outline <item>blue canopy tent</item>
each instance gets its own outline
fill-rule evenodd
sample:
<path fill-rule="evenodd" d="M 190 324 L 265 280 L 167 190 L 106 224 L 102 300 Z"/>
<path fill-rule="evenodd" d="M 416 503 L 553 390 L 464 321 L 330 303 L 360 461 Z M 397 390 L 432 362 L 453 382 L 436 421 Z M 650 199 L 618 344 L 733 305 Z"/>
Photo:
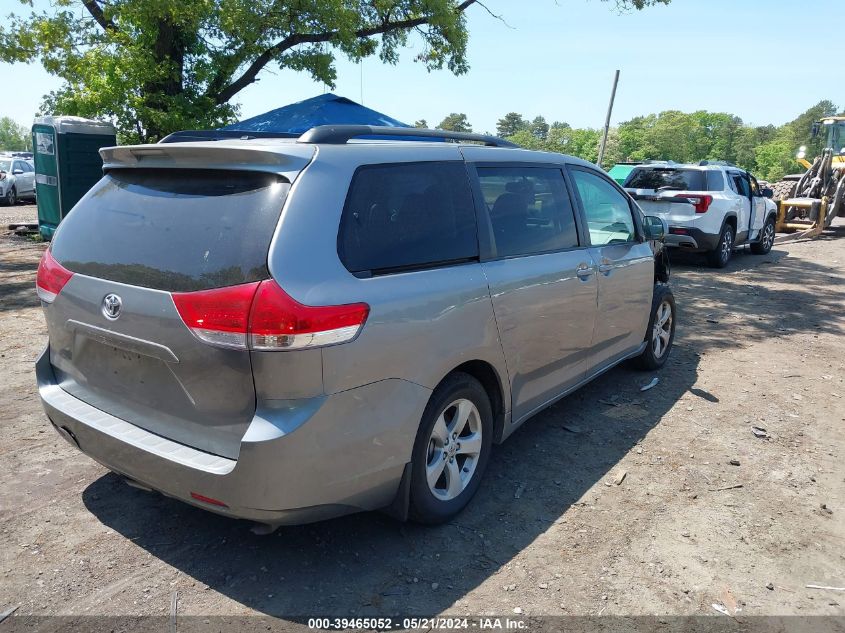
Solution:
<path fill-rule="evenodd" d="M 345 124 L 354 124 L 399 127 L 411 127 L 393 118 L 364 106 L 344 97 L 328 93 L 275 109 L 248 119 L 220 128 L 221 130 L 281 133 L 297 136 L 318 125 Z"/>
<path fill-rule="evenodd" d="M 412 127 L 384 114 L 361 105 L 347 98 L 328 93 L 269 111 L 251 118 L 214 130 L 186 130 L 172 133 L 159 142 L 164 143 L 217 140 L 229 138 L 256 137 L 297 137 L 314 127 L 324 125 L 362 125 L 410 128 Z"/>

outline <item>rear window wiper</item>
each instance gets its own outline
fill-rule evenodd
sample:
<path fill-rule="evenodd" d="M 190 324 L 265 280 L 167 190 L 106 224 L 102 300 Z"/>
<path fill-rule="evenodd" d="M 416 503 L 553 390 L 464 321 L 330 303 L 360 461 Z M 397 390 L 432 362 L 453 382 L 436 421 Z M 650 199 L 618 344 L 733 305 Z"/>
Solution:
<path fill-rule="evenodd" d="M 685 188 L 680 186 L 670 185 L 666 185 L 658 188 L 654 191 L 661 192 L 659 191 L 672 190 L 682 191 L 686 189 Z"/>

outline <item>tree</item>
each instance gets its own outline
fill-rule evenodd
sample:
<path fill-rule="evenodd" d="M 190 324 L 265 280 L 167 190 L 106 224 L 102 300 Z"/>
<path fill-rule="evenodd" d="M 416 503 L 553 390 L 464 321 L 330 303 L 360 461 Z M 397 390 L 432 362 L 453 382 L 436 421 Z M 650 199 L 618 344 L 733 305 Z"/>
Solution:
<path fill-rule="evenodd" d="M 124 140 L 153 141 L 177 129 L 217 126 L 232 121 L 238 110 L 232 99 L 259 78 L 261 71 L 272 65 L 309 73 L 315 79 L 333 87 L 336 79 L 335 58 L 339 54 L 355 60 L 377 54 L 384 63 L 395 64 L 412 31 L 421 41 L 421 50 L 415 58 L 431 70 L 446 68 L 457 74 L 466 72 L 467 27 L 464 12 L 478 0 L 347 0 L 247 2 L 232 0 L 58 0 L 48 11 L 32 11 L 27 17 L 12 16 L 0 30 L 0 60 L 7 62 L 41 61 L 47 71 L 65 80 L 61 88 L 46 97 L 42 109 L 57 113 L 109 118 L 117 124 Z"/>
<path fill-rule="evenodd" d="M 795 172 L 801 169 L 795 161 L 794 157 L 796 150 L 788 139 L 781 138 L 771 141 L 760 146 L 755 149 L 755 172 L 758 177 L 770 181 L 777 181 L 788 173 Z"/>
<path fill-rule="evenodd" d="M 467 115 L 463 113 L 451 113 L 438 124 L 437 129 L 458 132 L 472 132 L 472 128 L 467 118 Z"/>
<path fill-rule="evenodd" d="M 15 151 L 27 151 L 31 149 L 31 135 L 27 129 L 8 117 L 2 117 L 0 120 L 0 150 Z"/>
<path fill-rule="evenodd" d="M 549 131 L 549 126 L 544 117 L 542 116 L 536 116 L 530 124 L 530 130 L 533 135 L 539 139 L 545 140 Z"/>
<path fill-rule="evenodd" d="M 505 138 L 510 137 L 522 130 L 529 128 L 530 124 L 518 113 L 514 112 L 510 112 L 497 121 L 497 134 L 501 137 Z"/>
<path fill-rule="evenodd" d="M 428 125 L 426 119 L 420 119 L 415 122 L 414 125 L 415 128 L 428 128 Z"/>

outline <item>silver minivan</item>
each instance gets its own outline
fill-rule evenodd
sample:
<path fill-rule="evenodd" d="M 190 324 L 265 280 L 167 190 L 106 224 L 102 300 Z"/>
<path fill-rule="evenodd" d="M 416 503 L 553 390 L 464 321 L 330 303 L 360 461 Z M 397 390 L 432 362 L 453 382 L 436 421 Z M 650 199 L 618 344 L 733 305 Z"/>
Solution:
<path fill-rule="evenodd" d="M 298 139 L 250 138 L 103 148 L 104 176 L 63 220 L 39 266 L 36 285 L 49 329 L 49 344 L 36 363 L 39 393 L 49 419 L 60 434 L 87 455 L 135 484 L 224 515 L 275 525 L 308 522 L 362 510 L 386 509 L 396 516 L 434 524 L 456 515 L 476 492 L 493 449 L 531 416 L 627 358 L 655 370 L 665 363 L 674 339 L 675 306 L 661 249 L 664 223 L 644 216 L 634 201 L 596 166 L 568 156 L 523 150 L 494 137 L 396 128 L 337 126 L 314 128 Z"/>

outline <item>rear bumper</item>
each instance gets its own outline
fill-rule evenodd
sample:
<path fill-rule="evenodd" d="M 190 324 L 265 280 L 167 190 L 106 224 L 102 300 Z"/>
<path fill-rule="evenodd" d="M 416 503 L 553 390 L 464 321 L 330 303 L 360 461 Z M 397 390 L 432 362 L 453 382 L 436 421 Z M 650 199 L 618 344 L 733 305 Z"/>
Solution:
<path fill-rule="evenodd" d="M 707 251 L 714 250 L 719 242 L 719 235 L 707 233 L 700 229 L 677 225 L 669 224 L 669 231 L 665 236 L 664 242 L 667 246 L 679 248 L 686 250 Z"/>
<path fill-rule="evenodd" d="M 303 400 L 283 400 L 261 403 L 241 443 L 237 461 L 212 455 L 161 437 L 100 410 L 67 393 L 57 384 L 50 362 L 48 346 L 35 364 L 40 399 L 52 424 L 85 454 L 112 470 L 161 493 L 220 514 L 272 524 L 306 523 L 363 510 L 385 508 L 395 498 L 405 465 L 409 461 L 416 431 L 431 390 L 403 380 L 384 380 L 344 392 Z M 191 492 L 223 502 L 225 507 L 193 499 Z"/>

